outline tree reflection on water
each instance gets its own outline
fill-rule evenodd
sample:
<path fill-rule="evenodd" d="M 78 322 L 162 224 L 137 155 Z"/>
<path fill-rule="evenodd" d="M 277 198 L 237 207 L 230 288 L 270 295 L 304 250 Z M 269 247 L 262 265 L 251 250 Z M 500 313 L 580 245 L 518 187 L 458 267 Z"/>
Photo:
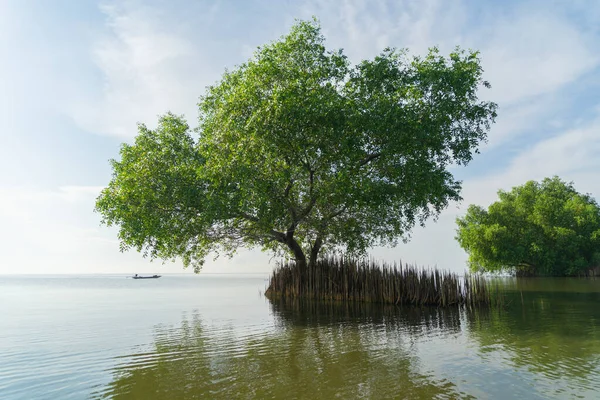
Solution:
<path fill-rule="evenodd" d="M 198 316 L 183 321 L 179 328 L 157 327 L 152 350 L 122 357 L 113 371 L 113 381 L 101 392 L 97 393 L 97 398 L 132 399 L 259 398 L 309 398 L 313 399 L 384 398 L 428 399 L 433 398 L 470 398 L 459 393 L 451 382 L 435 378 L 419 371 L 417 358 L 411 346 L 411 337 L 422 331 L 437 329 L 460 330 L 459 313 L 442 313 L 435 310 L 414 310 L 398 318 L 398 308 L 386 307 L 272 303 L 272 307 L 277 327 L 268 332 L 209 326 Z"/>
<path fill-rule="evenodd" d="M 582 290 L 578 283 L 573 290 L 556 290 L 555 283 L 545 287 L 540 281 L 534 284 L 522 283 L 507 290 L 503 307 L 491 310 L 475 310 L 412 308 L 366 304 L 286 302 L 271 302 L 272 324 L 259 323 L 255 326 L 220 326 L 208 324 L 198 315 L 183 320 L 179 327 L 156 327 L 153 345 L 143 353 L 126 355 L 117 359 L 110 384 L 96 394 L 97 398 L 131 399 L 308 398 L 312 399 L 351 398 L 395 399 L 472 398 L 468 393 L 501 398 L 510 393 L 544 398 L 564 395 L 593 394 L 595 381 L 600 377 L 600 331 L 597 327 L 600 315 L 598 290 Z"/>
<path fill-rule="evenodd" d="M 569 386 L 582 390 L 587 389 L 593 390 L 594 384 L 600 373 L 600 330 L 598 326 L 600 319 L 600 310 L 597 306 L 600 301 L 600 287 L 592 280 L 546 279 L 526 280 L 521 278 L 505 294 L 505 306 L 499 309 L 479 310 L 467 314 L 469 336 L 478 343 L 481 357 L 500 351 L 504 351 L 504 361 L 514 368 L 521 368 L 552 381 L 567 379 Z"/>

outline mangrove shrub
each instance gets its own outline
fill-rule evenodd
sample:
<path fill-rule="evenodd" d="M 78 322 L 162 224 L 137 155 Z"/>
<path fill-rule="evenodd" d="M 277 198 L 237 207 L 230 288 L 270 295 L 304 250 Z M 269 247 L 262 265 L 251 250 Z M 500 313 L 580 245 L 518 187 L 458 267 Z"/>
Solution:
<path fill-rule="evenodd" d="M 507 192 L 502 190 L 498 192 L 499 200 L 493 203 L 487 210 L 477 205 L 471 205 L 464 217 L 457 219 L 457 239 L 462 248 L 466 250 L 469 255 L 470 268 L 475 271 L 498 272 L 507 271 L 522 275 L 569 276 L 585 273 L 589 268 L 599 265 L 600 257 L 600 210 L 597 203 L 590 195 L 577 193 L 572 183 L 565 183 L 557 177 L 545 179 L 541 182 L 530 181 Z"/>

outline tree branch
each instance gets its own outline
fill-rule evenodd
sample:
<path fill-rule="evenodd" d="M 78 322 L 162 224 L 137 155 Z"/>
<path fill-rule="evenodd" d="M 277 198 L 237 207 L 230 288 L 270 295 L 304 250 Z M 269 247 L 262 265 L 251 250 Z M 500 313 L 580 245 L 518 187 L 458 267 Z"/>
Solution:
<path fill-rule="evenodd" d="M 314 194 L 314 175 L 315 171 L 311 169 L 309 171 L 309 196 L 310 200 L 306 207 L 298 214 L 297 219 L 298 222 L 304 219 L 312 210 L 315 205 L 317 200 Z"/>
<path fill-rule="evenodd" d="M 284 191 L 284 198 L 287 198 L 292 187 L 294 182 L 294 179 L 290 179 L 290 181 L 286 187 Z"/>
<path fill-rule="evenodd" d="M 272 238 L 278 242 L 282 243 L 286 243 L 286 234 L 283 233 L 278 231 L 272 230 L 271 229 L 270 235 L 271 233 Z"/>
<path fill-rule="evenodd" d="M 361 167 L 380 157 L 383 154 L 380 152 L 376 153 L 374 153 L 367 155 L 364 159 L 359 162 L 358 166 Z"/>
<path fill-rule="evenodd" d="M 240 217 L 249 221 L 254 222 L 259 222 L 259 219 L 256 217 L 247 213 L 243 212 L 241 212 L 240 215 Z"/>
<path fill-rule="evenodd" d="M 323 223 L 332 219 L 340 215 L 344 212 L 346 211 L 347 207 L 346 205 L 341 208 L 341 209 L 334 212 L 322 218 L 322 221 Z"/>
<path fill-rule="evenodd" d="M 287 235 L 282 232 L 277 231 L 273 229 L 271 229 L 270 233 L 269 231 L 269 236 L 275 240 L 281 243 L 286 243 L 286 236 Z M 250 222 L 259 223 L 259 219 L 256 217 L 247 213 L 241 211 L 240 216 L 240 217 Z"/>

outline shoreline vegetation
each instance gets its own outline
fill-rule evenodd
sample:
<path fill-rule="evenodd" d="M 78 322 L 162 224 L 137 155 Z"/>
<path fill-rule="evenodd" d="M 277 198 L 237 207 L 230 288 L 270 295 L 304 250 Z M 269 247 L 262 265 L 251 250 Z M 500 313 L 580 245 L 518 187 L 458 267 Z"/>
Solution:
<path fill-rule="evenodd" d="M 491 273 L 502 272 L 510 272 L 519 277 L 533 277 L 540 276 L 557 277 L 566 276 L 577 277 L 597 275 L 600 269 L 600 206 L 592 195 L 578 192 L 573 183 L 564 181 L 557 176 L 539 181 L 531 180 L 520 186 L 515 186 L 510 191 L 498 190 L 498 200 L 486 208 L 476 205 L 470 205 L 465 216 L 457 218 L 457 241 L 469 256 L 470 269 L 475 272 Z"/>
<path fill-rule="evenodd" d="M 301 264 L 292 261 L 279 264 L 271 275 L 265 296 L 270 299 L 292 299 L 374 303 L 402 305 L 448 307 L 459 306 L 473 307 L 478 306 L 488 307 L 493 305 L 495 296 L 489 282 L 480 274 L 466 274 L 462 276 L 452 272 L 435 269 L 418 268 L 413 265 L 398 263 L 391 264 L 362 259 L 354 259 L 342 256 L 332 256 L 318 260 L 312 267 L 301 268 Z"/>

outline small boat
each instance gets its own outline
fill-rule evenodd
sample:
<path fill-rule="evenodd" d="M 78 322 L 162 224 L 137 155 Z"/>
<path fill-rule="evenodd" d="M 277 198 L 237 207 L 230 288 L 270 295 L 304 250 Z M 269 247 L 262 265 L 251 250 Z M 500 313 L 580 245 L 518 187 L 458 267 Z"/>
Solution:
<path fill-rule="evenodd" d="M 132 276 L 132 279 L 156 279 L 161 277 L 161 275 L 143 276 L 142 276 L 135 274 L 136 275 Z"/>

